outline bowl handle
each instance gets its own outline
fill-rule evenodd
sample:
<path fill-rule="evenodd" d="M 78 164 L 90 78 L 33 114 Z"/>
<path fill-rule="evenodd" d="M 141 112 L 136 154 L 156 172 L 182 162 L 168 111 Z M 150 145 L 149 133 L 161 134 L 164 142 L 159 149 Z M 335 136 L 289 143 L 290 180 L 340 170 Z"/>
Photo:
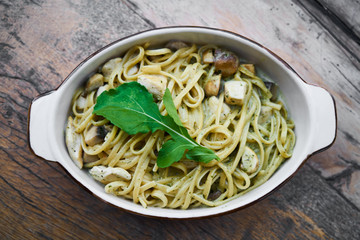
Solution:
<path fill-rule="evenodd" d="M 331 146 L 334 141 L 336 137 L 337 120 L 335 100 L 329 92 L 322 88 L 317 86 L 309 85 L 308 90 L 311 98 L 313 121 L 315 122 L 314 127 L 313 141 L 311 145 L 312 153 L 323 150 Z"/>
<path fill-rule="evenodd" d="M 50 107 L 53 101 L 53 96 L 54 92 L 41 96 L 35 99 L 31 104 L 29 111 L 29 120 L 28 135 L 30 147 L 33 152 L 38 156 L 50 161 L 56 161 L 52 153 L 49 143 L 48 135 L 49 123 L 49 113 Z"/>

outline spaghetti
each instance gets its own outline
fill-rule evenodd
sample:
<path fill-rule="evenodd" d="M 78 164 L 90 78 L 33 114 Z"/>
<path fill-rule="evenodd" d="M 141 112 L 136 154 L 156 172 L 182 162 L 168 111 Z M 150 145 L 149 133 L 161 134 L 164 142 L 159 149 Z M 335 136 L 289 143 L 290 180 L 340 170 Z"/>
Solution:
<path fill-rule="evenodd" d="M 266 84 L 255 74 L 254 64 L 240 64 L 234 53 L 224 51 L 219 47 L 207 45 L 199 47 L 194 44 L 190 46 L 180 41 L 180 46 L 155 48 L 151 49 L 148 44 L 131 48 L 120 58 L 114 58 L 104 64 L 99 72 L 90 77 L 85 87 L 77 90 L 73 97 L 71 109 L 72 114 L 69 118 L 66 133 L 66 142 L 72 159 L 81 167 L 87 168 L 95 179 L 105 184 L 105 192 L 124 197 L 145 207 L 149 206 L 184 209 L 205 206 L 218 206 L 257 187 L 269 179 L 283 161 L 290 157 L 295 143 L 294 124 L 289 118 L 284 103 L 271 92 Z M 156 162 L 158 152 L 170 136 L 159 130 L 152 133 L 130 135 L 110 123 L 107 119 L 93 114 L 94 105 L 101 92 L 131 81 L 138 81 L 145 76 L 160 77 L 166 80 L 166 86 L 170 91 L 181 121 L 196 142 L 214 151 L 220 160 L 213 160 L 207 164 L 183 158 L 169 167 L 159 168 Z M 165 116 L 166 110 L 162 101 L 161 89 L 151 90 L 151 78 L 145 87 L 152 93 L 161 113 Z M 230 64 L 217 62 L 217 51 L 223 51 L 220 57 L 235 59 L 235 70 L 222 69 Z M 230 82 L 240 85 L 243 92 L 239 103 L 239 96 L 232 96 L 232 90 L 225 87 Z M 235 95 L 240 93 L 238 88 Z"/>

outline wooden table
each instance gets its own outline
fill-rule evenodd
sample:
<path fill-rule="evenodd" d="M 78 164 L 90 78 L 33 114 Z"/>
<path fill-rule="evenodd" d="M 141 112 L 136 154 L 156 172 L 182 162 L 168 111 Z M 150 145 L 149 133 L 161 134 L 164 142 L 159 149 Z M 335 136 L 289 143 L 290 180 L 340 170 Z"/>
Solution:
<path fill-rule="evenodd" d="M 280 1 L 221 1 L 217 0 L 153 1 L 130 0 L 118 1 L 4 1 L 0 2 L 0 122 L 0 239 L 359 239 L 360 233 L 360 35 L 360 5 L 358 1 L 292 0 Z M 310 158 L 297 174 L 279 190 L 259 203 L 242 210 L 222 216 L 198 220 L 170 220 L 152 219 L 131 214 L 107 204 L 88 193 L 69 176 L 59 164 L 45 161 L 33 155 L 28 148 L 27 127 L 29 104 L 35 96 L 57 87 L 76 65 L 94 51 L 117 39 L 143 30 L 172 25 L 193 25 L 214 27 L 236 32 L 261 43 L 286 60 L 306 81 L 326 88 L 336 99 L 338 118 L 337 139 L 331 148 Z"/>

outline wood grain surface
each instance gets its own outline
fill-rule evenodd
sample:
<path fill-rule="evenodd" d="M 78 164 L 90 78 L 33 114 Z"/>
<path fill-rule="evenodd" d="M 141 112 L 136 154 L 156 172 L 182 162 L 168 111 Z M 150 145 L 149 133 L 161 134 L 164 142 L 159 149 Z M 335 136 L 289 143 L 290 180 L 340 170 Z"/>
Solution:
<path fill-rule="evenodd" d="M 188 0 L 180 1 L 155 0 L 151 1 L 133 0 L 113 1 L 57 1 L 30 0 L 20 1 L 0 0 L 0 239 L 360 239 L 360 41 L 360 3 L 356 0 L 343 1 L 325 0 L 243 1 Z M 293 178 L 277 191 L 260 202 L 245 209 L 221 216 L 197 220 L 173 220 L 155 219 L 134 215 L 109 205 L 87 192 L 72 179 L 58 163 L 46 161 L 32 154 L 28 146 L 27 132 L 28 108 L 34 97 L 57 87 L 68 74 L 89 54 L 119 38 L 141 31 L 158 27 L 176 25 L 208 26 L 236 32 L 263 44 L 288 62 L 306 81 L 326 88 L 335 97 L 338 116 L 337 139 L 331 148 L 319 154 L 312 156 Z"/>

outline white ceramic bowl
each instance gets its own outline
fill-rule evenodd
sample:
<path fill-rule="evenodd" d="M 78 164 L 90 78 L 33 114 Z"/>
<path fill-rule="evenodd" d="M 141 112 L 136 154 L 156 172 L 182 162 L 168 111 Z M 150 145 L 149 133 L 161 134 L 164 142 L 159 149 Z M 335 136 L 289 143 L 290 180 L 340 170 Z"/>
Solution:
<path fill-rule="evenodd" d="M 35 154 L 49 161 L 56 161 L 64 167 L 70 175 L 92 193 L 109 203 L 129 211 L 143 215 L 167 218 L 197 218 L 221 214 L 250 205 L 267 195 L 281 185 L 293 175 L 305 161 L 311 155 L 330 146 L 336 138 L 336 113 L 334 100 L 328 92 L 322 88 L 310 85 L 301 79 L 288 64 L 264 47 L 242 36 L 222 30 L 199 27 L 169 27 L 142 32 L 116 41 L 94 53 L 77 66 L 56 90 L 42 95 L 34 99 L 29 110 L 29 136 L 30 146 Z M 128 200 L 105 193 L 104 186 L 91 178 L 87 171 L 79 169 L 70 158 L 64 140 L 64 131 L 72 96 L 75 90 L 83 84 L 89 76 L 108 60 L 117 56 L 121 56 L 126 50 L 135 45 L 147 42 L 156 43 L 163 43 L 175 39 L 202 44 L 214 44 L 231 50 L 250 62 L 254 63 L 279 85 L 284 97 L 291 116 L 295 123 L 295 131 L 297 140 L 292 157 L 285 162 L 266 183 L 244 195 L 221 206 L 210 208 L 201 208 L 185 210 L 156 208 L 150 207 L 145 209 L 139 204 L 135 204 Z"/>

